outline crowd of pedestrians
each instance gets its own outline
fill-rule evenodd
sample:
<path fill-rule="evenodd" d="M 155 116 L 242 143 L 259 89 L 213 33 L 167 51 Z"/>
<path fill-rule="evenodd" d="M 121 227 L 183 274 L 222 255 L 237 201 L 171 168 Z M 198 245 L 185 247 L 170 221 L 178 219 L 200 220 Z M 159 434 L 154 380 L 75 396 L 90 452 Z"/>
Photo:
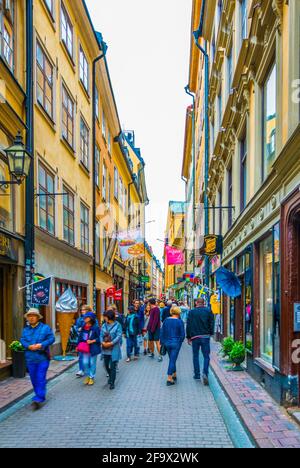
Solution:
<path fill-rule="evenodd" d="M 204 385 L 209 385 L 210 343 L 211 337 L 214 333 L 214 315 L 203 299 L 197 300 L 196 307 L 191 310 L 185 303 L 172 300 L 165 302 L 159 302 L 154 298 L 142 302 L 136 299 L 124 315 L 119 313 L 115 304 L 111 304 L 107 309 L 102 318 L 102 323 L 98 322 L 97 317 L 90 306 L 85 305 L 81 307 L 80 315 L 75 324 L 75 328 L 77 336 L 77 351 L 79 358 L 79 368 L 76 376 L 83 379 L 84 385 L 90 386 L 94 385 L 99 357 L 103 362 L 107 377 L 109 389 L 114 390 L 118 371 L 118 364 L 122 357 L 123 342 L 126 341 L 126 363 L 139 360 L 141 354 L 159 362 L 163 361 L 164 356 L 168 357 L 169 361 L 167 373 L 167 387 L 174 386 L 178 381 L 176 364 L 185 338 L 192 349 L 195 380 L 201 380 L 200 363 L 200 349 L 204 359 L 204 367 L 202 376 Z M 42 323 L 42 317 L 37 309 L 30 309 L 25 316 L 27 323 L 22 335 L 21 342 L 25 350 L 27 366 L 35 394 L 33 401 L 33 409 L 39 409 L 46 399 L 46 376 L 49 365 L 49 348 L 55 341 L 54 335 L 50 327 Z"/>

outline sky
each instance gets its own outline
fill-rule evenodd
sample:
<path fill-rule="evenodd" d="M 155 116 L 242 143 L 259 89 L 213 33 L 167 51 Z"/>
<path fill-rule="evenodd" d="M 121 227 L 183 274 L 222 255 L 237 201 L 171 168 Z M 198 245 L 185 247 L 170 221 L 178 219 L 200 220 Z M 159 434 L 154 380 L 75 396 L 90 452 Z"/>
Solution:
<path fill-rule="evenodd" d="M 163 254 L 164 244 L 156 239 L 164 240 L 169 200 L 184 201 L 184 184 L 181 178 L 186 109 L 191 103 L 190 97 L 185 94 L 184 87 L 188 84 L 189 68 L 190 33 L 192 0 L 86 0 L 96 30 L 101 32 L 108 46 L 107 57 L 111 78 L 123 130 L 135 130 L 136 146 L 141 148 L 142 156 L 146 164 L 146 181 L 150 203 L 147 209 L 147 241 L 153 248 L 154 253 L 161 261 Z"/>

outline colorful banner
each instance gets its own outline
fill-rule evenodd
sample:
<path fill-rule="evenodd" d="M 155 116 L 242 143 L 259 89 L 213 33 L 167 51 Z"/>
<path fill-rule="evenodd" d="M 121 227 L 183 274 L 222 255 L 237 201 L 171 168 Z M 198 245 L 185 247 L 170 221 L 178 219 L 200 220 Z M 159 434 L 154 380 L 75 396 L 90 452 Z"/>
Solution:
<path fill-rule="evenodd" d="M 31 301 L 32 305 L 39 306 L 48 306 L 50 301 L 51 276 L 50 278 L 44 279 L 46 280 L 39 281 L 35 284 L 32 285 L 32 290 Z"/>
<path fill-rule="evenodd" d="M 144 257 L 145 255 L 145 249 L 144 240 L 142 234 L 140 230 L 130 230 L 132 231 L 119 232 L 117 236 L 120 252 L 121 257 L 123 261 L 127 261 L 132 259 Z"/>
<path fill-rule="evenodd" d="M 185 263 L 184 260 L 184 255 L 183 251 L 180 250 L 170 246 L 166 246 L 166 252 L 167 264 L 170 265 L 182 265 Z"/>
<path fill-rule="evenodd" d="M 122 301 L 123 299 L 123 290 L 121 289 L 117 291 L 116 291 L 114 295 L 114 300 L 117 301 Z"/>
<path fill-rule="evenodd" d="M 114 298 L 116 292 L 116 288 L 115 287 L 111 287 L 107 289 L 106 293 L 106 297 L 109 298 Z"/>

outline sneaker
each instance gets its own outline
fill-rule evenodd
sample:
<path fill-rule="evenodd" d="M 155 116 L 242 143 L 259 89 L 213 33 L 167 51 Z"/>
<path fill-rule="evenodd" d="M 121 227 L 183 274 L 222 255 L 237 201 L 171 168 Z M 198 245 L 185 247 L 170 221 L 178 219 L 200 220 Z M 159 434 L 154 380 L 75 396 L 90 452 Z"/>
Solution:
<path fill-rule="evenodd" d="M 148 353 L 148 351 L 146 350 L 144 350 L 144 355 L 145 357 Z"/>
<path fill-rule="evenodd" d="M 148 357 L 153 359 L 155 357 L 154 354 L 155 353 L 151 353 L 148 355 L 150 356 Z"/>
<path fill-rule="evenodd" d="M 80 372 L 79 370 L 76 374 L 76 377 L 80 378 L 84 376 L 84 372 L 80 370 Z"/>
<path fill-rule="evenodd" d="M 88 386 L 89 385 L 90 386 L 94 385 L 94 379 L 93 378 L 89 378 Z"/>
<path fill-rule="evenodd" d="M 114 390 L 115 389 L 115 385 L 114 384 L 110 384 L 110 390 Z"/>
<path fill-rule="evenodd" d="M 175 382 L 173 381 L 167 381 L 167 386 L 174 386 L 175 384 Z"/>
<path fill-rule="evenodd" d="M 158 362 L 162 362 L 163 361 L 163 357 L 161 356 L 159 356 L 158 361 Z"/>
<path fill-rule="evenodd" d="M 139 356 L 134 356 L 134 360 L 137 361 L 139 360 Z"/>
<path fill-rule="evenodd" d="M 209 376 L 203 375 L 203 382 L 204 386 L 209 386 L 209 381 L 208 377 Z"/>
<path fill-rule="evenodd" d="M 31 406 L 34 412 L 35 411 L 36 411 L 40 409 L 42 405 L 41 403 L 35 401 L 33 402 L 32 402 Z"/>
<path fill-rule="evenodd" d="M 84 385 L 88 385 L 90 380 L 89 376 L 88 378 L 87 376 L 84 380 Z"/>
<path fill-rule="evenodd" d="M 131 358 L 127 358 L 126 361 L 128 363 L 132 362 L 131 361 Z"/>

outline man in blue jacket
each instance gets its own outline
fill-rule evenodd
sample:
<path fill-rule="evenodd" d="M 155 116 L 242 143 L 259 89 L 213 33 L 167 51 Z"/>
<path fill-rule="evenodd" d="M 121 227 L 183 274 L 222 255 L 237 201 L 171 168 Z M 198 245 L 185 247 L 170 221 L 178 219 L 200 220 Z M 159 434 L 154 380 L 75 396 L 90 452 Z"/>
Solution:
<path fill-rule="evenodd" d="M 31 308 L 25 315 L 28 325 L 24 328 L 22 336 L 20 341 L 25 349 L 25 355 L 27 367 L 29 372 L 35 395 L 33 399 L 32 407 L 36 410 L 40 408 L 42 404 L 46 401 L 46 377 L 50 362 L 50 356 L 49 347 L 55 342 L 55 338 L 53 332 L 49 326 L 39 321 L 43 318 L 38 309 Z"/>

